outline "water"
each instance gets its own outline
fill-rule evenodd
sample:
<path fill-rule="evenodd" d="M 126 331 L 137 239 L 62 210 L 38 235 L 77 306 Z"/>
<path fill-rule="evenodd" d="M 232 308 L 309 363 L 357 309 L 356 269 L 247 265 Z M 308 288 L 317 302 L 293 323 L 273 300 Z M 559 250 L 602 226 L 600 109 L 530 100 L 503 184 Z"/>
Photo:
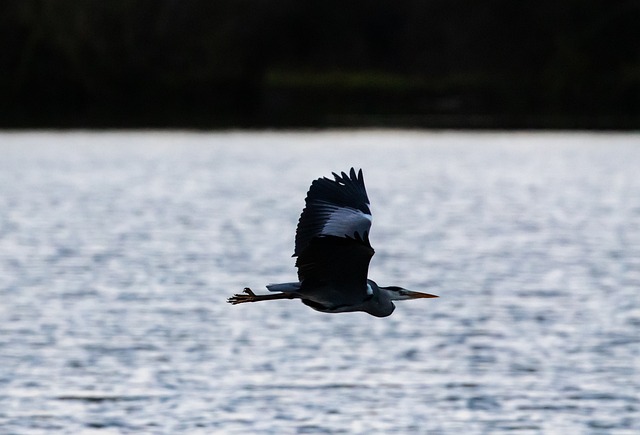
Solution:
<path fill-rule="evenodd" d="M 365 131 L 312 133 L 1 133 L 0 141 L 0 432 L 4 434 L 418 433 L 443 434 L 640 434 L 640 136 L 631 134 L 434 133 Z M 377 250 L 369 275 L 383 285 L 396 284 L 441 295 L 441 299 L 399 302 L 393 316 L 381 320 L 361 313 L 331 315 L 314 312 L 295 300 L 231 306 L 224 299 L 245 286 L 263 290 L 263 284 L 295 278 L 292 257 L 294 229 L 311 179 L 353 166 L 363 167 L 375 218 L 370 239 Z"/>

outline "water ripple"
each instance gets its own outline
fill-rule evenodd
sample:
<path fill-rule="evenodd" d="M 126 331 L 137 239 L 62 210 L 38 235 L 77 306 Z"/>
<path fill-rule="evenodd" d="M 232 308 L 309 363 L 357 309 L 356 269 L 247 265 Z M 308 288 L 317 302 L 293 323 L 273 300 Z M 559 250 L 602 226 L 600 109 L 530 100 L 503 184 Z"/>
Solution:
<path fill-rule="evenodd" d="M 638 135 L 347 131 L 303 133 L 84 133 L 0 133 L 0 413 L 2 433 L 226 434 L 241 433 L 418 433 L 441 434 L 640 433 L 640 297 L 640 179 L 637 175 L 640 146 Z M 310 179 L 352 166 L 363 166 L 374 213 L 372 277 L 383 285 L 392 283 L 441 295 L 441 299 L 400 303 L 392 317 L 381 320 L 362 314 L 325 315 L 290 301 L 231 307 L 223 301 L 236 290 L 294 278 L 293 233 Z"/>

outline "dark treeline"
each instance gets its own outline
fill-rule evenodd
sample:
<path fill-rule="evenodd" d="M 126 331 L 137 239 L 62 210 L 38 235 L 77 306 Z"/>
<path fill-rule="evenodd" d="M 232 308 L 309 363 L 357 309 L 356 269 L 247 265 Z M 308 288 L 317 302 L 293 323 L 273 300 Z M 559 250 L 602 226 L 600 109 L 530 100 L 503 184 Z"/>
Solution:
<path fill-rule="evenodd" d="M 640 0 L 356 0 L 352 1 L 242 0 L 4 0 L 0 6 L 0 127 L 219 127 L 383 125 L 439 127 L 574 128 L 640 128 Z"/>

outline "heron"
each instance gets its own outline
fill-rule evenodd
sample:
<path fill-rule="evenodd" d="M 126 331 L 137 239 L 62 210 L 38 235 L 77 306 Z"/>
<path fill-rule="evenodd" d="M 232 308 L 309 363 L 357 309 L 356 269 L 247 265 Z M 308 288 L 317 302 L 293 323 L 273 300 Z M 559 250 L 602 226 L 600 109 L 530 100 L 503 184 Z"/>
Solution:
<path fill-rule="evenodd" d="M 395 308 L 393 301 L 439 297 L 431 294 L 412 291 L 396 286 L 380 286 L 368 277 L 369 264 L 375 252 L 370 243 L 369 236 L 372 220 L 369 199 L 365 187 L 362 169 L 357 172 L 352 167 L 347 175 L 344 171 L 339 175 L 333 172 L 334 179 L 323 177 L 313 181 L 306 196 L 305 205 L 297 225 L 293 258 L 297 257 L 295 265 L 298 270 L 298 281 L 266 285 L 271 294 L 256 295 L 248 286 L 242 292 L 227 299 L 230 304 L 286 299 L 299 299 L 306 305 L 315 310 L 326 313 L 364 312 L 377 317 L 386 317 L 392 314 Z"/>

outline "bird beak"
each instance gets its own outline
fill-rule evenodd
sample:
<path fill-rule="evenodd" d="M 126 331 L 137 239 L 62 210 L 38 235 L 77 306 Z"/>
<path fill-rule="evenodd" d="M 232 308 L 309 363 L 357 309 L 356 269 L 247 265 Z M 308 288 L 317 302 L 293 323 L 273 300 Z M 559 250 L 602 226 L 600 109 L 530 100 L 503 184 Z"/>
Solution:
<path fill-rule="evenodd" d="M 404 293 L 406 294 L 407 298 L 407 299 L 428 298 L 435 298 L 439 297 L 439 296 L 432 294 L 410 291 L 406 290 Z"/>
<path fill-rule="evenodd" d="M 405 300 L 423 298 L 435 298 L 439 297 L 439 296 L 431 294 L 419 292 L 412 291 L 404 289 L 402 289 L 394 299 L 399 300 Z"/>

